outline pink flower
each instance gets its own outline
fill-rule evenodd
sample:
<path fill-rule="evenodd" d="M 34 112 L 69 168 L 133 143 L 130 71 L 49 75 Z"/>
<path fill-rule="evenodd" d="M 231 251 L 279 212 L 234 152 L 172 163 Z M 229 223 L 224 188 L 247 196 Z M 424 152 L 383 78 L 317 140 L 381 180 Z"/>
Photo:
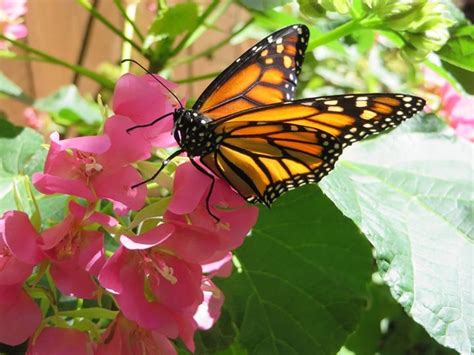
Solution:
<path fill-rule="evenodd" d="M 221 220 L 217 223 L 207 210 L 205 201 L 211 184 L 210 178 L 201 173 L 190 163 L 184 163 L 179 166 L 176 172 L 172 199 L 165 214 L 165 221 L 174 225 L 175 229 L 173 236 L 164 242 L 162 246 L 171 249 L 182 259 L 203 264 L 209 263 L 222 258 L 231 250 L 236 248 L 242 244 L 245 237 L 256 222 L 258 215 L 258 208 L 249 205 L 223 181 L 216 178 L 210 201 L 211 210 Z M 186 239 L 186 243 L 181 242 Z"/>
<path fill-rule="evenodd" d="M 26 122 L 25 122 L 27 126 L 32 128 L 36 130 L 39 130 L 43 128 L 47 114 L 39 112 L 39 111 L 32 107 L 26 107 L 23 112 L 23 116 Z"/>
<path fill-rule="evenodd" d="M 91 355 L 94 353 L 93 345 L 89 338 L 88 334 L 72 328 L 47 327 L 34 339 L 30 339 L 26 355 Z"/>
<path fill-rule="evenodd" d="M 474 96 L 462 94 L 455 89 L 449 82 L 430 69 L 424 67 L 425 81 L 425 88 L 429 91 L 437 95 L 440 99 L 439 107 L 435 104 L 429 104 L 432 110 L 439 109 L 442 115 L 446 117 L 449 123 L 455 130 L 457 135 L 474 142 Z"/>
<path fill-rule="evenodd" d="M 135 238 L 121 236 L 122 245 L 106 263 L 99 276 L 99 280 L 102 286 L 115 295 L 116 301 L 124 315 L 144 328 L 157 331 L 168 337 L 173 338 L 180 336 L 190 349 L 194 346 L 192 338 L 196 325 L 192 317 L 203 298 L 201 287 L 201 269 L 199 265 L 187 262 L 178 258 L 169 250 L 162 248 L 163 242 L 170 237 L 174 230 L 173 225 L 163 224 Z"/>
<path fill-rule="evenodd" d="M 216 323 L 220 316 L 222 306 L 224 302 L 224 294 L 210 279 L 205 277 L 203 278 L 202 287 L 204 298 L 203 303 L 198 307 L 197 311 L 194 316 L 194 319 L 198 325 L 198 328 L 205 330 L 209 329 Z"/>
<path fill-rule="evenodd" d="M 56 132 L 51 135 L 51 144 L 45 165 L 44 173 L 37 173 L 33 175 L 33 182 L 39 191 L 46 194 L 61 193 L 73 195 L 95 202 L 100 198 L 109 200 L 113 202 L 115 212 L 121 214 L 127 212 L 129 208 L 136 210 L 143 206 L 146 195 L 146 187 L 142 185 L 132 190 L 131 186 L 142 180 L 141 175 L 129 164 L 135 161 L 145 159 L 149 156 L 149 145 L 143 140 L 131 143 L 131 138 L 125 130 L 133 124 L 128 118 L 118 116 L 106 121 L 105 135 L 81 137 L 61 140 Z"/>
<path fill-rule="evenodd" d="M 97 276 L 105 262 L 103 242 L 103 233 L 93 230 L 86 230 L 85 227 L 95 222 L 105 226 L 112 226 L 117 223 L 114 219 L 106 215 L 96 212 L 87 211 L 84 207 L 72 201 L 69 205 L 70 214 L 60 223 L 43 232 L 43 237 L 45 241 L 44 249 L 51 262 L 51 267 L 50 272 L 58 288 L 63 294 L 73 296 L 90 299 L 95 297 L 95 293 L 97 286 L 92 277 Z"/>
<path fill-rule="evenodd" d="M 113 97 L 113 110 L 115 114 L 125 116 L 129 118 L 133 121 L 129 128 L 135 125 L 147 124 L 159 117 L 165 114 L 173 112 L 177 104 L 167 91 L 150 75 L 145 75 L 140 77 L 132 74 L 124 74 L 118 81 L 116 85 Z M 149 127 L 135 130 L 130 132 L 133 140 L 142 139 L 141 135 L 136 136 L 138 132 L 144 135 L 147 140 L 155 147 L 165 147 L 176 146 L 176 143 L 171 133 L 173 126 L 173 119 L 172 115 Z M 177 85 L 159 76 L 157 76 L 169 89 L 173 90 Z"/>
<path fill-rule="evenodd" d="M 31 273 L 34 266 L 40 262 L 44 257 L 40 247 L 42 241 L 41 236 L 37 233 L 24 212 L 16 211 L 7 211 L 0 219 L 0 285 L 10 285 L 23 283 Z"/>
<path fill-rule="evenodd" d="M 26 0 L 0 0 L 0 32 L 6 36 L 13 39 L 18 39 L 23 38 L 27 36 L 27 27 L 23 24 L 23 20 L 21 17 L 25 15 L 27 10 L 26 5 Z M 4 49 L 8 47 L 7 43 L 3 41 L 0 41 L 0 49 Z"/>
<path fill-rule="evenodd" d="M 165 336 L 156 331 L 148 330 L 139 326 L 138 324 L 127 319 L 119 312 L 116 318 L 109 326 L 98 345 L 95 355 L 106 355 L 110 354 L 119 355 L 140 355 L 145 354 L 168 355 L 175 355 L 177 353 L 171 341 Z"/>
<path fill-rule="evenodd" d="M 42 315 L 40 310 L 36 303 L 23 291 L 21 284 L 6 286 L 0 286 L 0 343 L 2 343 L 14 346 L 22 343 L 30 337 L 41 323 Z"/>

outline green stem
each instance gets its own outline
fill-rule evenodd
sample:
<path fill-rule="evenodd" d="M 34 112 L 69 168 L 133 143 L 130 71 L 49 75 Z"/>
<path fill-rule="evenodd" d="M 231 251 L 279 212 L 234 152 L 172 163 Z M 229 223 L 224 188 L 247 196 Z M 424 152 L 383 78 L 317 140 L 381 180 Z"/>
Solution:
<path fill-rule="evenodd" d="M 115 84 L 110 80 L 84 67 L 78 65 L 72 64 L 39 50 L 31 47 L 23 42 L 14 40 L 6 37 L 0 33 L 0 39 L 5 40 L 9 42 L 13 45 L 19 48 L 24 50 L 29 53 L 32 53 L 47 62 L 65 67 L 71 70 L 89 78 L 95 81 L 104 87 L 108 89 L 113 90 Z"/>
<path fill-rule="evenodd" d="M 125 37 L 133 39 L 134 29 L 135 28 L 133 25 L 136 14 L 137 7 L 137 3 L 131 3 L 126 7 L 125 13 L 128 19 L 132 19 L 128 22 L 124 23 L 123 33 Z M 122 75 L 130 71 L 131 62 L 122 60 L 126 59 L 130 59 L 132 56 L 132 49 L 133 51 L 132 45 L 128 42 L 124 41 L 122 44 L 121 63 Z"/>
<path fill-rule="evenodd" d="M 214 72 L 202 75 L 189 78 L 186 79 L 176 80 L 173 82 L 180 84 L 190 83 L 215 77 L 221 73 L 221 71 L 216 71 L 218 72 Z"/>
<path fill-rule="evenodd" d="M 217 6 L 219 4 L 219 0 L 213 0 L 211 3 L 200 17 L 197 23 L 194 28 L 189 31 L 178 44 L 172 52 L 170 56 L 171 58 L 181 52 L 181 50 L 185 48 L 190 45 L 193 41 L 194 33 L 198 31 L 204 25 L 205 21 L 211 14 Z"/>
<path fill-rule="evenodd" d="M 310 41 L 308 47 L 308 51 L 313 49 L 319 46 L 323 45 L 347 35 L 362 27 L 360 19 L 352 19 L 344 24 Z"/>
<path fill-rule="evenodd" d="M 217 50 L 222 47 L 226 45 L 236 36 L 245 30 L 249 25 L 253 23 L 254 19 L 253 18 L 248 21 L 238 30 L 229 35 L 228 37 L 217 43 L 209 47 L 205 50 L 195 54 L 179 59 L 174 60 L 168 67 L 173 67 L 191 62 L 199 58 L 211 55 Z"/>
<path fill-rule="evenodd" d="M 138 27 L 135 23 L 134 18 L 131 18 L 127 12 L 121 1 L 122 0 L 113 0 L 116 6 L 126 21 L 133 27 L 134 31 L 139 38 L 142 42 L 144 41 L 144 37 Z M 132 4 L 135 5 L 136 7 L 136 4 Z"/>
<path fill-rule="evenodd" d="M 109 21 L 103 16 L 92 6 L 88 0 L 76 0 L 78 3 L 80 5 L 88 11 L 108 28 L 117 35 L 125 41 L 130 43 L 135 49 L 141 53 L 142 52 L 142 48 L 132 40 L 124 35 L 121 30 L 117 28 Z"/>

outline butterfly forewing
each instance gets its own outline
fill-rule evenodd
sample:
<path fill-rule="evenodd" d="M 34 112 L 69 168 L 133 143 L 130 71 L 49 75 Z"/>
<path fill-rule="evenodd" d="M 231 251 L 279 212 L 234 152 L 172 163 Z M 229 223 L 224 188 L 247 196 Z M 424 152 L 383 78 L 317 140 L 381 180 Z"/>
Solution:
<path fill-rule="evenodd" d="M 198 99 L 193 107 L 211 119 L 217 119 L 238 112 L 264 105 L 277 103 L 294 99 L 294 95 L 309 36 L 309 31 L 305 25 L 293 25 L 273 33 L 258 43 L 246 52 L 214 80 Z"/>

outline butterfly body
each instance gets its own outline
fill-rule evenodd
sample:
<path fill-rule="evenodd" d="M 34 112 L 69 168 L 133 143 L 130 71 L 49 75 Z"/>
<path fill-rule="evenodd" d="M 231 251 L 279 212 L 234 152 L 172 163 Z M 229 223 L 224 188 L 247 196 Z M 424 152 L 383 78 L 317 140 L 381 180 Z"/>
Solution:
<path fill-rule="evenodd" d="M 199 157 L 191 161 L 199 170 L 210 177 L 214 184 L 214 175 L 226 181 L 243 197 L 249 201 L 262 203 L 268 206 L 281 195 L 287 191 L 309 183 L 317 183 L 333 169 L 344 148 L 367 137 L 397 126 L 423 109 L 425 102 L 422 98 L 398 93 L 354 94 L 309 98 L 295 100 L 295 91 L 309 37 L 309 29 L 304 25 L 292 25 L 273 33 L 248 50 L 215 79 L 201 95 L 191 109 L 177 109 L 174 114 L 174 135 L 181 148 L 176 154 L 186 152 L 190 158 Z M 212 192 L 212 184 L 207 200 Z"/>
<path fill-rule="evenodd" d="M 217 148 L 218 142 L 221 138 L 213 133 L 213 131 L 209 129 L 209 123 L 212 122 L 209 118 L 197 111 L 190 109 L 184 109 L 180 108 L 175 110 L 173 115 L 174 119 L 174 137 L 182 149 L 187 153 L 189 157 L 202 156 L 210 153 Z"/>

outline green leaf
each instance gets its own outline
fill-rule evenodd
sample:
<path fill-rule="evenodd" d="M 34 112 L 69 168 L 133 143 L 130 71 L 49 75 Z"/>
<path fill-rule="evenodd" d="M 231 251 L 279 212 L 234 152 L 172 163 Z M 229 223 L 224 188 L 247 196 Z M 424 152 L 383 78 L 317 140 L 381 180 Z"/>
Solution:
<path fill-rule="evenodd" d="M 407 316 L 400 305 L 395 301 L 391 295 L 388 286 L 374 283 L 369 286 L 370 296 L 368 309 L 363 314 L 361 320 L 357 329 L 349 338 L 345 345 L 346 349 L 357 355 L 390 354 L 396 355 L 401 354 L 434 354 L 438 355 L 451 354 L 455 354 L 455 351 L 443 347 L 430 337 L 422 327 Z M 342 351 L 337 354 L 342 355 Z"/>
<path fill-rule="evenodd" d="M 284 5 L 291 2 L 291 0 L 240 0 L 240 3 L 246 7 L 253 10 L 262 11 L 267 11 L 279 6 L 283 6 Z"/>
<path fill-rule="evenodd" d="M 175 37 L 184 33 L 185 32 L 190 30 L 196 26 L 198 19 L 198 8 L 196 3 L 190 2 L 181 3 L 167 9 L 161 17 L 157 17 L 150 28 L 148 34 L 154 37 L 155 39 L 160 37 L 162 38 Z"/>
<path fill-rule="evenodd" d="M 67 209 L 67 205 L 69 197 L 66 195 L 52 195 L 48 196 L 42 196 L 38 199 L 38 203 L 41 213 L 42 221 L 41 225 L 43 230 L 52 226 L 58 223 L 63 220 L 66 215 Z"/>
<path fill-rule="evenodd" d="M 22 89 L 17 85 L 13 82 L 0 71 L 0 93 L 7 96 L 29 105 L 33 104 L 33 99 L 24 93 Z"/>
<path fill-rule="evenodd" d="M 73 85 L 69 85 L 61 88 L 56 92 L 44 98 L 36 100 L 34 107 L 41 111 L 47 112 L 53 115 L 53 116 L 60 125 L 68 126 L 81 121 L 89 125 L 99 125 L 102 120 L 100 110 L 97 104 L 83 98 L 78 91 L 77 87 Z"/>
<path fill-rule="evenodd" d="M 449 62 L 443 62 L 443 66 L 444 68 L 466 92 L 472 95 L 474 94 L 474 71 L 469 71 L 448 63 Z"/>
<path fill-rule="evenodd" d="M 438 55 L 445 61 L 451 64 L 472 72 L 474 72 L 474 25 L 467 25 L 457 29 L 446 44 L 438 51 Z"/>
<path fill-rule="evenodd" d="M 362 315 L 361 320 L 356 331 L 348 339 L 345 345 L 347 349 L 352 351 L 358 355 L 371 355 L 377 353 L 382 336 L 381 321 L 384 319 L 392 319 L 398 316 L 402 311 L 397 303 L 391 296 L 386 285 L 378 285 L 373 283 L 369 285 L 370 296 L 368 309 Z"/>
<path fill-rule="evenodd" d="M 318 187 L 313 185 L 303 187 L 282 197 L 271 210 L 262 209 L 258 223 L 243 245 L 235 252 L 240 264 L 230 279 L 216 280 L 226 296 L 225 307 L 231 315 L 238 332 L 238 342 L 250 354 L 333 354 L 339 350 L 348 335 L 355 329 L 367 296 L 366 283 L 370 280 L 371 268 L 371 256 L 369 246 L 352 223 L 342 215 L 328 199 L 324 197 Z"/>
<path fill-rule="evenodd" d="M 21 201 L 28 201 L 28 196 L 21 182 L 25 175 L 30 176 L 35 172 L 42 170 L 44 164 L 45 154 L 45 149 L 42 148 L 43 140 L 42 136 L 33 130 L 28 128 L 22 128 L 14 126 L 0 116 L 0 215 L 6 211 L 16 209 L 13 187 L 15 182 L 17 183 Z M 23 204 L 28 214 L 33 211 L 28 208 L 27 204 Z"/>
<path fill-rule="evenodd" d="M 375 248 L 377 264 L 385 282 L 390 286 L 392 294 L 416 322 L 420 323 L 438 342 L 466 354 L 472 352 L 474 341 L 474 305 L 472 298 L 474 271 L 473 265 L 474 247 L 474 227 L 472 216 L 473 197 L 472 190 L 473 167 L 472 163 L 473 147 L 468 141 L 454 137 L 451 132 L 439 125 L 440 119 L 432 118 L 412 120 L 390 134 L 354 145 L 345 151 L 333 172 L 320 183 L 321 188 L 342 211 L 358 225 Z"/>
<path fill-rule="evenodd" d="M 195 355 L 215 354 L 221 351 L 225 353 L 229 348 L 233 346 L 237 335 L 236 330 L 231 320 L 228 312 L 224 308 L 217 324 L 207 331 L 202 331 L 197 334 Z"/>

